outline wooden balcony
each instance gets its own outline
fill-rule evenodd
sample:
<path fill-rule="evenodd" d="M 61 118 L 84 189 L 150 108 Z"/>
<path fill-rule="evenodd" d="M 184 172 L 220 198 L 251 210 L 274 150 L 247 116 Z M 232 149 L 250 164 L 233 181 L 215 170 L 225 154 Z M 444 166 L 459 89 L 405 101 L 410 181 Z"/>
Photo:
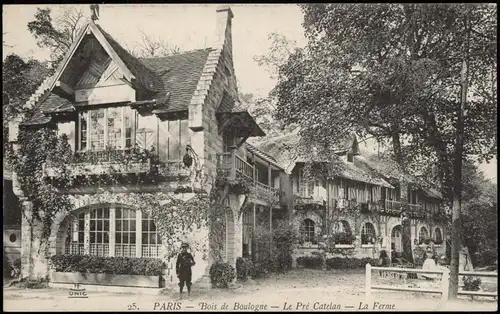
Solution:
<path fill-rule="evenodd" d="M 105 151 L 88 151 L 76 152 L 72 157 L 67 167 L 61 167 L 54 162 L 48 161 L 43 165 L 44 176 L 50 178 L 56 178 L 62 175 L 63 171 L 67 171 L 67 173 L 70 177 L 89 176 L 98 176 L 106 174 L 118 174 L 122 175 L 135 174 L 135 175 L 156 172 L 162 172 L 162 174 L 180 175 L 189 176 L 189 170 L 184 168 L 181 160 L 176 160 L 165 162 L 159 162 L 158 157 L 145 151 L 132 153 L 131 150 L 107 150 Z"/>
<path fill-rule="evenodd" d="M 384 203 L 384 208 L 390 210 L 402 210 L 405 206 L 409 212 L 421 212 L 424 210 L 423 209 L 422 205 L 418 204 L 410 204 L 406 202 L 390 200 L 385 200 Z"/>
<path fill-rule="evenodd" d="M 217 156 L 217 173 L 225 177 L 230 181 L 235 180 L 237 176 L 241 176 L 251 182 L 251 188 L 250 188 L 254 198 L 259 199 L 274 199 L 279 202 L 283 192 L 279 189 L 273 187 L 261 182 L 257 181 L 255 167 L 234 153 L 219 153 Z"/>

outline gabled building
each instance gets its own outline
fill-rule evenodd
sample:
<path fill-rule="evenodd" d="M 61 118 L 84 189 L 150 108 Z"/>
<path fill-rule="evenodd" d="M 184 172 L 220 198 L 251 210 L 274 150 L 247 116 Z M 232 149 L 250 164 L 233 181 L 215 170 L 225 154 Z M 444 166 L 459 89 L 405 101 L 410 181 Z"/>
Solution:
<path fill-rule="evenodd" d="M 215 38 L 212 47 L 164 57 L 136 58 L 126 51 L 99 25 L 90 20 L 66 54 L 54 76 L 47 79 L 26 105 L 35 107 L 35 114 L 32 118 L 22 121 L 19 126 L 31 130 L 45 126 L 56 128 L 59 134 L 66 134 L 73 154 L 70 170 L 73 186 L 60 191 L 69 196 L 74 206 L 74 212 L 58 212 L 50 227 L 49 256 L 56 254 L 107 256 L 121 256 L 143 258 L 165 256 L 163 244 L 170 240 L 162 238 L 158 232 L 153 218 L 143 209 L 126 202 L 127 196 L 148 193 L 174 196 L 181 199 L 189 199 L 196 193 L 206 193 L 212 188 L 219 188 L 215 183 L 217 179 L 225 178 L 227 184 L 244 177 L 251 189 L 248 199 L 238 194 L 230 194 L 224 203 L 230 208 L 225 215 L 225 241 L 219 245 L 222 259 L 234 266 L 238 256 L 256 254 L 252 249 L 251 232 L 259 223 L 270 227 L 287 212 L 283 190 L 288 182 L 285 172 L 271 156 L 246 143 L 247 138 L 265 135 L 253 118 L 239 103 L 232 53 L 232 27 L 233 13 L 228 6 L 217 8 Z M 49 270 L 47 263 L 32 260 L 33 244 L 38 234 L 24 217 L 22 224 L 22 247 L 21 254 L 24 276 L 44 276 Z M 194 281 L 206 276 L 214 255 L 195 251 Z M 111 169 L 128 180 L 112 185 L 101 182 L 90 186 L 81 184 L 83 176 L 98 178 Z M 161 181 L 145 181 L 145 174 L 151 171 L 153 154 L 156 163 L 163 164 L 166 174 Z M 124 166 L 116 161 L 136 150 L 148 153 L 147 157 Z M 200 234 L 181 236 L 177 240 L 192 242 L 194 238 L 207 243 L 201 243 L 200 247 L 209 247 L 208 230 L 201 230 Z M 48 161 L 44 167 L 44 177 L 56 183 L 60 172 Z M 32 205 L 19 189 L 14 189 L 22 201 L 24 212 L 29 213 Z M 166 282 L 176 283 L 172 261 L 167 261 L 169 265 L 165 275 Z M 191 166 L 182 160 L 187 153 L 193 161 Z"/>
<path fill-rule="evenodd" d="M 313 180 L 303 178 L 304 162 L 310 161 L 311 157 L 296 160 L 291 173 L 292 189 L 295 197 L 293 221 L 297 229 L 301 230 L 301 243 L 294 256 L 307 255 L 319 250 L 329 238 L 335 248 L 353 248 L 356 257 L 378 258 L 380 250 L 386 250 L 389 256 L 400 256 L 404 250 L 403 233 L 401 217 L 404 212 L 410 218 L 411 228 L 411 248 L 414 260 L 421 258 L 416 251 L 432 242 L 438 254 L 444 254 L 447 234 L 444 209 L 441 195 L 435 190 L 419 187 L 414 179 L 404 174 L 393 164 L 383 165 L 384 161 L 374 156 L 361 156 L 356 137 L 346 140 L 345 145 L 337 150 L 340 162 L 338 173 L 332 176 L 320 175 Z M 319 159 L 315 162 L 327 162 Z"/>

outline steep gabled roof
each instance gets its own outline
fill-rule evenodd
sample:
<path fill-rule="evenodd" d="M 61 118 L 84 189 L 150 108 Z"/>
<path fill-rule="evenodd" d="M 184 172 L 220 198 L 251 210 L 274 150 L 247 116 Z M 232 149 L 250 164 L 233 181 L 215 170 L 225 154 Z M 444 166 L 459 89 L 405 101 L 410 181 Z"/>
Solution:
<path fill-rule="evenodd" d="M 157 74 L 142 63 L 140 60 L 133 56 L 117 42 L 105 31 L 98 25 L 92 24 L 103 34 L 104 38 L 108 41 L 112 48 L 130 71 L 135 77 L 138 82 L 145 88 L 149 90 L 154 92 L 163 90 L 163 83 Z"/>
<path fill-rule="evenodd" d="M 115 41 L 109 34 L 102 30 L 100 26 L 92 24 L 93 29 L 103 37 L 133 76 L 142 85 L 152 90 L 151 98 L 162 98 L 168 96 L 168 101 L 154 111 L 158 113 L 187 110 L 192 97 L 199 81 L 209 54 L 212 48 L 195 50 L 169 56 L 162 57 L 142 58 L 138 59 L 132 56 Z M 45 97 L 40 98 L 40 102 L 37 104 L 34 116 L 28 121 L 23 122 L 24 125 L 43 124 L 50 122 L 51 118 L 43 113 L 70 110 L 74 107 L 72 102 L 47 90 Z M 53 88 L 64 68 L 63 64 L 71 58 L 71 51 L 69 51 L 65 59 L 56 73 L 50 80 L 49 90 Z M 74 42 L 71 49 L 74 51 L 78 45 L 80 38 Z M 84 36 L 86 29 L 92 26 L 88 26 L 82 31 L 81 36 Z"/>
<path fill-rule="evenodd" d="M 164 57 L 143 58 L 139 59 L 143 64 L 160 78 L 162 85 L 158 92 L 160 96 L 170 92 L 170 97 L 167 105 L 156 110 L 158 112 L 164 112 L 188 110 L 188 106 L 196 89 L 209 54 L 212 49 L 207 48 L 182 53 Z"/>

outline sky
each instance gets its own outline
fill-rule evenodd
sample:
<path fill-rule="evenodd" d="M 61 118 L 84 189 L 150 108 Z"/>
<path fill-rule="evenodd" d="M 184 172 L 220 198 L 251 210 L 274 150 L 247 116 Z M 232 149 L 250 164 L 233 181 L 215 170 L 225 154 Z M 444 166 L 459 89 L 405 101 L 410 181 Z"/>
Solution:
<path fill-rule="evenodd" d="M 99 24 L 118 41 L 128 47 L 132 47 L 142 40 L 141 31 L 154 38 L 160 38 L 173 47 L 177 46 L 184 51 L 209 47 L 215 38 L 216 7 L 221 4 L 108 4 L 100 6 Z M 266 54 L 270 47 L 269 34 L 275 31 L 296 42 L 299 47 L 306 43 L 302 28 L 303 16 L 299 8 L 291 4 L 230 4 L 234 15 L 232 24 L 233 54 L 235 73 L 239 82 L 240 92 L 251 93 L 258 97 L 266 96 L 276 83 L 265 70 L 254 61 L 255 56 Z M 38 47 L 35 39 L 27 29 L 28 22 L 32 21 L 38 8 L 51 8 L 54 18 L 61 13 L 63 5 L 3 5 L 3 41 L 10 47 L 4 46 L 3 58 L 12 52 L 26 58 L 32 57 L 40 60 L 49 59 L 49 51 Z M 479 165 L 487 177 L 496 183 L 497 165 L 496 160 L 492 163 Z M 368 151 L 377 152 L 377 147 L 373 141 L 368 141 L 362 145 Z M 76 6 L 82 8 L 86 18 L 90 16 L 89 4 Z"/>

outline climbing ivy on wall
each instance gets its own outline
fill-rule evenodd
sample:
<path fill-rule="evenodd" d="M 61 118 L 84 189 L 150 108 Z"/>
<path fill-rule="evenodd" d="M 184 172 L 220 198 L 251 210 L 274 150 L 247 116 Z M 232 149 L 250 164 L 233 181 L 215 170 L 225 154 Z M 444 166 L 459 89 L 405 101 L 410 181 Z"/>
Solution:
<path fill-rule="evenodd" d="M 147 159 L 154 164 L 145 175 L 147 183 L 154 183 L 171 174 L 166 166 L 159 163 L 155 158 L 154 151 L 136 150 L 124 158 L 112 155 L 112 150 L 106 150 L 103 154 L 84 157 L 73 152 L 65 134 L 58 136 L 55 127 L 46 126 L 39 128 L 19 128 L 16 150 L 12 148 L 7 149 L 6 159 L 16 174 L 19 187 L 25 197 L 32 203 L 31 214 L 23 212 L 33 230 L 35 222 L 42 222 L 41 244 L 47 244 L 55 214 L 60 212 L 68 213 L 75 209 L 70 195 L 63 190 L 75 186 L 75 179 L 71 172 L 78 165 L 94 165 L 103 163 L 112 159 L 114 164 L 123 166 L 135 162 L 143 162 Z M 99 202 L 106 203 L 111 199 L 124 204 L 135 206 L 145 211 L 153 217 L 167 250 L 167 258 L 178 252 L 181 236 L 190 234 L 204 227 L 209 227 L 211 241 L 214 251 L 218 251 L 218 244 L 224 243 L 225 231 L 225 213 L 227 209 L 223 201 L 224 196 L 217 186 L 208 194 L 196 194 L 188 200 L 179 199 L 179 193 L 192 192 L 191 188 L 171 194 L 159 193 L 123 193 L 115 194 L 108 192 L 99 192 L 91 196 Z M 123 182 L 118 170 L 97 175 L 82 171 L 77 186 L 95 186 L 103 183 L 107 185 Z M 47 179 L 44 175 L 44 164 L 58 170 L 56 179 Z M 203 252 L 206 258 L 207 249 L 204 243 L 192 243 L 193 248 Z M 231 189 L 238 191 L 242 188 L 234 187 Z M 39 253 L 43 253 L 43 248 L 39 248 Z M 217 258 L 221 258 L 220 251 Z"/>
<path fill-rule="evenodd" d="M 55 215 L 59 211 L 68 211 L 73 208 L 68 196 L 59 194 L 55 188 L 43 180 L 43 165 L 47 159 L 52 159 L 56 162 L 60 163 L 64 163 L 68 153 L 69 144 L 64 136 L 58 137 L 55 129 L 48 127 L 32 129 L 20 128 L 18 135 L 18 149 L 15 151 L 9 147 L 6 156 L 7 161 L 15 172 L 17 177 L 17 181 L 22 192 L 32 203 L 32 210 L 31 215 L 23 211 L 23 214 L 31 225 L 36 220 L 43 222 L 43 238 L 48 237 L 50 230 L 50 226 Z"/>

